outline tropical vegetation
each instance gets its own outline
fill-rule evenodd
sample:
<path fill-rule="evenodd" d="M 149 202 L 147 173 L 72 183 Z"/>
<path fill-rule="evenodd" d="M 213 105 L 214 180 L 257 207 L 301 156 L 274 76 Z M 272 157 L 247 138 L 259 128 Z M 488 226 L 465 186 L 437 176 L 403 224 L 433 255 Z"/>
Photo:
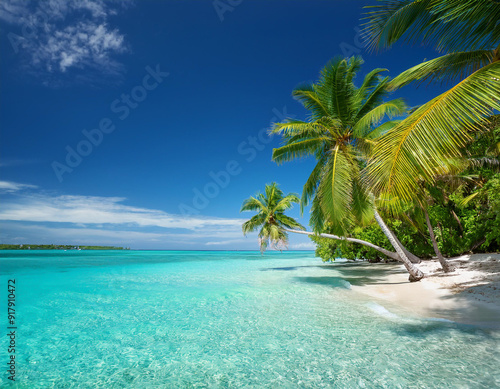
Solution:
<path fill-rule="evenodd" d="M 0 250 L 72 250 L 76 249 L 85 250 L 123 250 L 128 249 L 123 247 L 109 246 L 94 246 L 66 245 L 44 244 L 0 244 Z"/>
<path fill-rule="evenodd" d="M 310 113 L 307 120 L 288 120 L 275 124 L 271 131 L 282 136 L 283 145 L 273 151 L 272 159 L 279 164 L 303 157 L 314 157 L 317 163 L 304 185 L 301 199 L 294 195 L 278 210 L 281 220 L 275 219 L 272 204 L 280 204 L 269 196 L 279 189 L 275 183 L 266 186 L 266 196 L 250 198 L 241 209 L 259 212 L 243 226 L 244 234 L 263 226 L 258 236 L 265 250 L 268 241 L 277 247 L 288 241 L 287 232 L 309 234 L 317 244 L 317 254 L 325 260 L 332 260 L 339 256 L 377 261 L 388 257 L 402 262 L 410 274 L 410 281 L 417 281 L 424 276 L 415 264 L 422 258 L 437 257 L 444 271 L 454 271 L 444 257 L 468 253 L 500 250 L 500 60 L 500 2 L 488 0 L 380 0 L 377 5 L 368 8 L 364 18 L 364 34 L 371 50 L 387 49 L 400 39 L 432 45 L 443 55 L 410 68 L 394 78 L 382 77 L 386 69 L 374 69 L 357 85 L 356 76 L 363 62 L 361 57 L 335 58 L 324 67 L 317 82 L 296 87 L 292 94 Z M 390 93 L 409 84 L 435 81 L 451 85 L 448 90 L 425 104 L 410 110 L 402 99 L 389 99 Z M 285 210 L 300 202 L 301 211 L 310 205 L 310 222 L 313 232 L 308 232 L 293 219 L 283 219 Z"/>

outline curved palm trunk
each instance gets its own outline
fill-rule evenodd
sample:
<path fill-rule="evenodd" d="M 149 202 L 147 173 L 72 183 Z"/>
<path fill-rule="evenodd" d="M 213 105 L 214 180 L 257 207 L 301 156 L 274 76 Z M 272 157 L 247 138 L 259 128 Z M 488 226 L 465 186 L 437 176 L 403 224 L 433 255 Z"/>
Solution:
<path fill-rule="evenodd" d="M 406 249 L 405 247 L 399 240 L 393 231 L 389 229 L 389 231 L 393 237 L 402 249 L 412 263 L 417 264 L 421 262 L 421 259 Z"/>
<path fill-rule="evenodd" d="M 374 249 L 391 258 L 396 260 L 401 261 L 400 257 L 396 252 L 392 252 L 366 241 L 354 238 L 336 236 L 336 235 L 324 233 L 316 234 L 314 232 L 295 230 L 284 228 L 284 230 L 288 232 L 302 234 L 312 236 L 318 236 L 331 239 L 340 240 L 344 240 L 350 242 L 361 244 Z"/>
<path fill-rule="evenodd" d="M 426 209 L 423 209 L 425 216 L 428 229 L 434 250 L 439 261 L 442 267 L 444 272 L 451 272 L 454 270 L 453 268 L 446 260 L 443 256 L 438 247 L 434 232 L 432 226 L 428 213 Z"/>
<path fill-rule="evenodd" d="M 394 248 L 400 257 L 405 267 L 410 274 L 409 279 L 410 282 L 420 281 L 424 276 L 421 270 L 414 266 L 405 253 L 394 237 L 390 230 L 374 207 L 374 215 L 377 222 L 386 236 L 389 240 Z"/>

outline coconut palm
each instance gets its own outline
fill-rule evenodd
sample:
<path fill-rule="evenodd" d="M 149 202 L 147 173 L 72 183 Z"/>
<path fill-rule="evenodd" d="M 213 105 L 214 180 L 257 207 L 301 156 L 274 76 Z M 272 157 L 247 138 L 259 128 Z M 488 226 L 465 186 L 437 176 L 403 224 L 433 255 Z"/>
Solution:
<path fill-rule="evenodd" d="M 287 247 L 288 241 L 288 237 L 287 232 L 309 235 L 313 235 L 331 239 L 342 240 L 361 244 L 372 248 L 393 259 L 400 259 L 397 253 L 391 252 L 371 243 L 358 239 L 323 233 L 317 235 L 313 232 L 305 231 L 305 227 L 292 218 L 284 215 L 284 212 L 292 207 L 294 203 L 299 203 L 301 199 L 295 194 L 289 194 L 285 196 L 276 183 L 266 185 L 264 193 L 258 193 L 254 196 L 244 201 L 242 206 L 241 211 L 257 211 L 256 215 L 242 225 L 244 235 L 259 229 L 259 244 L 262 253 L 271 243 L 271 247 L 280 250 Z"/>
<path fill-rule="evenodd" d="M 245 235 L 260 228 L 258 236 L 261 252 L 265 251 L 269 244 L 272 248 L 281 250 L 287 247 L 288 243 L 288 235 L 286 231 L 294 229 L 305 230 L 305 227 L 292 218 L 283 213 L 293 207 L 293 203 L 299 203 L 301 199 L 295 194 L 289 194 L 285 196 L 283 192 L 275 182 L 265 186 L 265 191 L 249 198 L 244 201 L 240 211 L 257 211 L 256 215 L 242 225 L 242 230 Z"/>
<path fill-rule="evenodd" d="M 367 74 L 359 88 L 355 86 L 353 81 L 363 61 L 360 57 L 352 57 L 348 59 L 337 58 L 328 63 L 323 69 L 318 83 L 296 87 L 292 95 L 310 111 L 310 117 L 308 121 L 290 120 L 276 124 L 271 132 L 282 134 L 284 146 L 273 150 L 273 160 L 279 164 L 300 157 L 315 156 L 317 163 L 303 188 L 301 208 L 311 203 L 311 225 L 316 232 L 323 231 L 326 222 L 333 224 L 334 233 L 345 236 L 354 224 L 363 224 L 375 218 L 409 272 L 411 280 L 420 280 L 424 274 L 410 262 L 409 255 L 417 261 L 400 243 L 384 222 L 377 211 L 372 194 L 368 191 L 361 173 L 373 142 L 380 135 L 399 122 L 391 120 L 379 125 L 382 119 L 405 114 L 407 109 L 402 99 L 396 99 L 385 102 L 389 77 L 381 78 L 381 74 L 386 69 L 375 69 Z"/>
<path fill-rule="evenodd" d="M 371 47 L 377 49 L 389 47 L 400 39 L 412 42 L 420 41 L 431 44 L 445 55 L 422 63 L 403 72 L 388 84 L 391 89 L 399 88 L 412 82 L 433 81 L 456 83 L 453 87 L 420 107 L 380 138 L 374 148 L 368 171 L 375 194 L 386 193 L 411 202 L 422 193 L 417 189 L 421 182 L 434 183 L 436 176 L 446 174 L 450 169 L 448 162 L 462 156 L 463 146 L 473 139 L 474 132 L 481 130 L 493 112 L 500 110 L 500 12 L 500 2 L 492 0 L 381 0 L 378 5 L 368 8 L 365 32 Z"/>

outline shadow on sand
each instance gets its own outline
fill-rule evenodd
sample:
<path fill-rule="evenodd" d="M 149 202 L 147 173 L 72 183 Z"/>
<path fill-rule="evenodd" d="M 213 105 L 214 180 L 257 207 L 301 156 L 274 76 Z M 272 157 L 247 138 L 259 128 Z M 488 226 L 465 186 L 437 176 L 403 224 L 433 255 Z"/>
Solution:
<path fill-rule="evenodd" d="M 382 278 L 390 274 L 405 273 L 405 271 L 400 269 L 396 264 L 379 263 L 375 264 L 366 262 L 338 262 L 332 264 L 295 266 L 285 267 L 280 267 L 262 268 L 261 271 L 294 271 L 303 268 L 318 268 L 338 273 L 332 276 L 313 276 L 295 277 L 295 279 L 301 282 L 324 285 L 330 285 L 334 287 L 342 286 L 339 280 L 343 280 L 348 282 L 352 285 L 358 286 L 376 284 L 384 284 L 388 285 L 401 284 L 406 282 L 380 282 Z"/>

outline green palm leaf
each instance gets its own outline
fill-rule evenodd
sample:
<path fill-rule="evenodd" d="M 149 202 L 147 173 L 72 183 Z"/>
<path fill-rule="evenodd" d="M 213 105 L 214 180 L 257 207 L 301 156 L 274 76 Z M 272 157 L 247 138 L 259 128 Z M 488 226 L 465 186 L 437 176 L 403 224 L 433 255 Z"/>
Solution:
<path fill-rule="evenodd" d="M 353 131 L 356 136 L 362 137 L 371 132 L 372 128 L 380 123 L 381 120 L 385 117 L 391 118 L 404 115 L 407 111 L 407 106 L 403 99 L 395 99 L 378 105 L 369 111 L 356 122 Z"/>
<path fill-rule="evenodd" d="M 329 139 L 326 137 L 317 137 L 319 138 L 306 139 L 301 141 L 297 141 L 283 146 L 277 149 L 273 150 L 272 158 L 276 163 L 280 164 L 284 162 L 287 162 L 299 157 L 314 155 L 318 148 L 322 149 L 324 145 Z"/>
<path fill-rule="evenodd" d="M 448 159 L 460 156 L 460 150 L 470 138 L 469 133 L 478 129 L 480 121 L 492 114 L 492 110 L 499 110 L 500 82 L 500 63 L 496 62 L 477 71 L 448 91 L 420 107 L 410 116 L 380 138 L 376 145 L 368 170 L 375 193 L 389 193 L 406 201 L 410 201 L 418 191 L 416 180 L 421 179 L 431 183 L 434 182 L 434 175 L 446 172 Z"/>
<path fill-rule="evenodd" d="M 266 211 L 266 206 L 258 199 L 254 197 L 248 198 L 250 199 L 245 200 L 240 210 L 240 212 L 245 211 Z"/>
<path fill-rule="evenodd" d="M 356 165 L 350 154 L 351 150 L 342 145 L 336 145 L 332 151 L 332 155 L 329 162 L 325 167 L 322 179 L 318 188 L 318 191 L 322 200 L 322 211 L 325 216 L 336 228 L 335 232 L 340 233 L 344 233 L 348 226 L 348 222 L 351 216 L 350 211 L 352 199 L 352 179 L 356 174 L 355 170 Z"/>
<path fill-rule="evenodd" d="M 393 79 L 389 84 L 389 88 L 396 89 L 415 81 L 423 82 L 424 81 L 451 81 L 458 78 L 463 79 L 484 66 L 492 62 L 493 58 L 493 52 L 485 50 L 478 50 L 480 51 L 451 53 L 417 65 L 405 71 Z"/>
<path fill-rule="evenodd" d="M 315 88 L 311 85 L 303 85 L 298 87 L 293 91 L 292 96 L 303 104 L 304 107 L 310 111 L 311 111 L 312 117 L 314 119 L 320 118 L 324 116 L 328 116 L 328 111 L 319 97 L 316 92 Z"/>
<path fill-rule="evenodd" d="M 364 32 L 368 40 L 368 44 L 371 49 L 378 49 L 391 46 L 400 39 L 415 43 L 419 40 L 433 45 L 439 50 L 445 51 L 494 49 L 500 40 L 500 26 L 498 22 L 500 18 L 500 8 L 497 0 L 379 0 L 379 5 L 367 7 L 366 20 Z"/>
<path fill-rule="evenodd" d="M 275 208 L 275 212 L 283 212 L 287 210 L 292 208 L 294 203 L 299 203 L 300 199 L 297 194 L 293 193 L 291 193 L 284 197 L 276 204 Z"/>

